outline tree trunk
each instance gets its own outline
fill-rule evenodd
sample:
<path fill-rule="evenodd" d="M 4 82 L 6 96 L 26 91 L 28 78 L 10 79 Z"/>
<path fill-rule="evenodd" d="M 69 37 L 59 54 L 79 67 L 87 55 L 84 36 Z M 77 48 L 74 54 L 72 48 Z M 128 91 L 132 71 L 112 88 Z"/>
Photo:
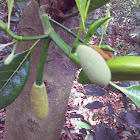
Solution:
<path fill-rule="evenodd" d="M 30 103 L 30 90 L 34 81 L 35 81 L 37 69 L 37 65 L 40 57 L 41 51 L 41 47 L 42 43 L 39 43 L 32 53 L 31 60 L 31 64 L 29 77 L 23 91 L 16 101 L 6 108 L 6 123 L 4 133 L 4 140 L 59 140 L 60 138 L 61 130 L 65 119 L 65 115 L 67 108 L 68 99 L 70 92 L 75 73 L 77 71 L 78 67 L 65 56 L 57 47 L 54 43 L 51 44 L 46 62 L 44 73 L 44 81 L 46 82 L 48 94 L 49 104 L 49 114 L 46 119 L 42 120 L 36 119 L 31 108 Z M 19 34 L 25 36 L 32 36 L 39 35 L 43 34 L 42 24 L 39 17 L 38 8 L 34 3 L 31 3 L 23 12 L 20 25 Z M 61 29 L 60 27 L 54 26 L 61 38 L 67 43 L 72 46 L 73 41 L 74 43 L 74 38 L 66 32 Z M 29 48 L 33 43 L 33 41 L 25 41 L 18 44 L 17 52 L 23 51 Z M 68 27 L 76 27 L 79 25 L 79 21 L 75 17 L 65 20 L 65 24 Z"/>

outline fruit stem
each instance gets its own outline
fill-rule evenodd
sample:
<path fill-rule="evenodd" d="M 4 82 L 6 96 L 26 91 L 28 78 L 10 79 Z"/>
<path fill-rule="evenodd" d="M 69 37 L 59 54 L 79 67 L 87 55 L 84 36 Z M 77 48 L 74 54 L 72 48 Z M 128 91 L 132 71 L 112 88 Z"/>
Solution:
<path fill-rule="evenodd" d="M 43 80 L 43 76 L 44 66 L 46 61 L 47 53 L 48 55 L 48 50 L 50 45 L 51 39 L 49 38 L 45 39 L 44 40 L 42 50 L 40 59 L 37 70 L 36 83 L 36 84 L 40 86 L 41 84 L 42 86 Z"/>
<path fill-rule="evenodd" d="M 48 17 L 46 13 L 44 8 L 42 7 L 44 6 L 40 7 L 39 11 L 40 17 L 42 21 L 43 27 L 45 32 L 48 32 L 49 36 L 54 42 L 63 53 L 68 57 L 75 63 L 79 65 L 80 65 L 80 63 L 78 59 L 77 55 L 72 53 L 71 55 L 71 47 L 64 42 L 54 30 L 51 25 Z"/>
<path fill-rule="evenodd" d="M 49 20 L 58 25 L 64 29 L 73 36 L 76 37 L 78 36 L 69 29 L 58 22 L 51 18 L 49 18 Z M 80 37 L 79 40 L 82 44 L 83 42 L 83 41 Z"/>
<path fill-rule="evenodd" d="M 11 30 L 7 30 L 6 33 L 11 37 L 19 41 L 23 41 L 34 40 L 40 39 L 48 37 L 48 35 L 47 34 L 38 36 L 27 37 L 15 35 Z"/>

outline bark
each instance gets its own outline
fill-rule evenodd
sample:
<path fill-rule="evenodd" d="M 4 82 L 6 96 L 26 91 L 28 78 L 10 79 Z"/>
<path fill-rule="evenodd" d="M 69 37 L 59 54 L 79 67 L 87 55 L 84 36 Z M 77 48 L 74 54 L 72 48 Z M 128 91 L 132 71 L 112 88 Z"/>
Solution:
<path fill-rule="evenodd" d="M 32 85 L 35 80 L 36 76 L 37 65 L 40 57 L 41 49 L 41 42 L 34 50 L 31 57 L 31 65 L 29 77 L 23 91 L 16 101 L 6 108 L 6 123 L 4 133 L 4 140 L 39 140 L 37 139 L 44 140 L 59 140 L 62 127 L 65 119 L 65 115 L 67 108 L 68 98 L 70 93 L 72 82 L 74 78 L 75 72 L 77 71 L 78 67 L 65 56 L 57 47 L 54 43 L 51 44 L 45 67 L 44 76 L 44 81 L 46 82 L 48 94 L 49 104 L 49 114 L 47 118 L 43 120 L 36 119 L 31 108 L 30 103 L 30 90 Z M 20 27 L 19 34 L 25 36 L 32 36 L 39 35 L 43 34 L 42 24 L 40 20 L 38 12 L 38 8 L 35 4 L 31 3 L 24 11 L 22 15 Z M 60 37 L 64 39 L 65 42 L 72 46 L 73 41 L 74 43 L 74 38 L 66 32 L 60 28 L 54 25 L 55 30 L 58 30 Z M 29 48 L 33 43 L 33 41 L 23 41 L 25 42 L 20 42 L 18 47 L 17 52 L 20 52 Z M 79 25 L 79 21 L 74 17 L 65 21 L 64 25 L 67 25 L 67 27 L 75 27 Z"/>

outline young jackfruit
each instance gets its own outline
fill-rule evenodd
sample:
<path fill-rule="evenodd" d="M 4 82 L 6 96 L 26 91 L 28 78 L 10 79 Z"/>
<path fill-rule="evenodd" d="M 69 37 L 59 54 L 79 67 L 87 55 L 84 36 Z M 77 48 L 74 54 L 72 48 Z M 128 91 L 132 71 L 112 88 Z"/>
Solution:
<path fill-rule="evenodd" d="M 32 109 L 33 109 L 34 114 L 36 117 L 36 118 L 40 119 L 40 120 L 45 118 L 48 114 L 49 110 L 48 99 L 45 85 L 44 83 L 41 85 L 36 85 L 36 83 L 34 83 L 31 89 L 30 101 Z"/>
<path fill-rule="evenodd" d="M 92 83 L 94 84 L 102 87 L 108 85 L 110 80 L 111 80 L 111 73 L 109 68 L 102 56 L 96 51 L 93 49 L 85 45 L 82 45 L 78 46 L 77 50 L 77 54 L 82 68 L 84 72 Z"/>

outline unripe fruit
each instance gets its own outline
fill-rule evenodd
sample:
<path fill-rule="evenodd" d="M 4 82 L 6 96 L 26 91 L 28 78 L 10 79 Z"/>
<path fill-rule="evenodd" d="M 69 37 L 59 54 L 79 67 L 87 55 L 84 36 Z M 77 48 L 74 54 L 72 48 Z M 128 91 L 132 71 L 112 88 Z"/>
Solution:
<path fill-rule="evenodd" d="M 112 74 L 112 80 L 115 81 L 129 81 L 134 80 L 132 81 L 139 80 L 140 80 L 140 56 L 119 56 L 121 57 L 117 57 L 110 59 L 107 61 L 106 62 L 110 69 Z"/>
<path fill-rule="evenodd" d="M 40 85 L 36 85 L 36 83 L 34 83 L 31 90 L 31 94 L 30 98 L 31 106 L 33 110 L 34 114 L 36 117 L 36 118 L 40 119 L 44 119 L 48 114 L 49 110 L 48 99 L 45 85 L 43 82 L 43 84 L 39 86 Z"/>
<path fill-rule="evenodd" d="M 9 65 L 12 61 L 14 57 L 14 54 L 12 53 L 5 59 L 4 63 L 5 65 Z"/>
<path fill-rule="evenodd" d="M 89 47 L 84 45 L 80 45 L 77 49 L 77 53 L 81 66 L 83 69 L 83 70 L 89 79 L 92 83 L 102 87 L 108 85 L 110 80 L 111 80 L 111 73 L 109 68 L 102 56 L 96 51 Z"/>

